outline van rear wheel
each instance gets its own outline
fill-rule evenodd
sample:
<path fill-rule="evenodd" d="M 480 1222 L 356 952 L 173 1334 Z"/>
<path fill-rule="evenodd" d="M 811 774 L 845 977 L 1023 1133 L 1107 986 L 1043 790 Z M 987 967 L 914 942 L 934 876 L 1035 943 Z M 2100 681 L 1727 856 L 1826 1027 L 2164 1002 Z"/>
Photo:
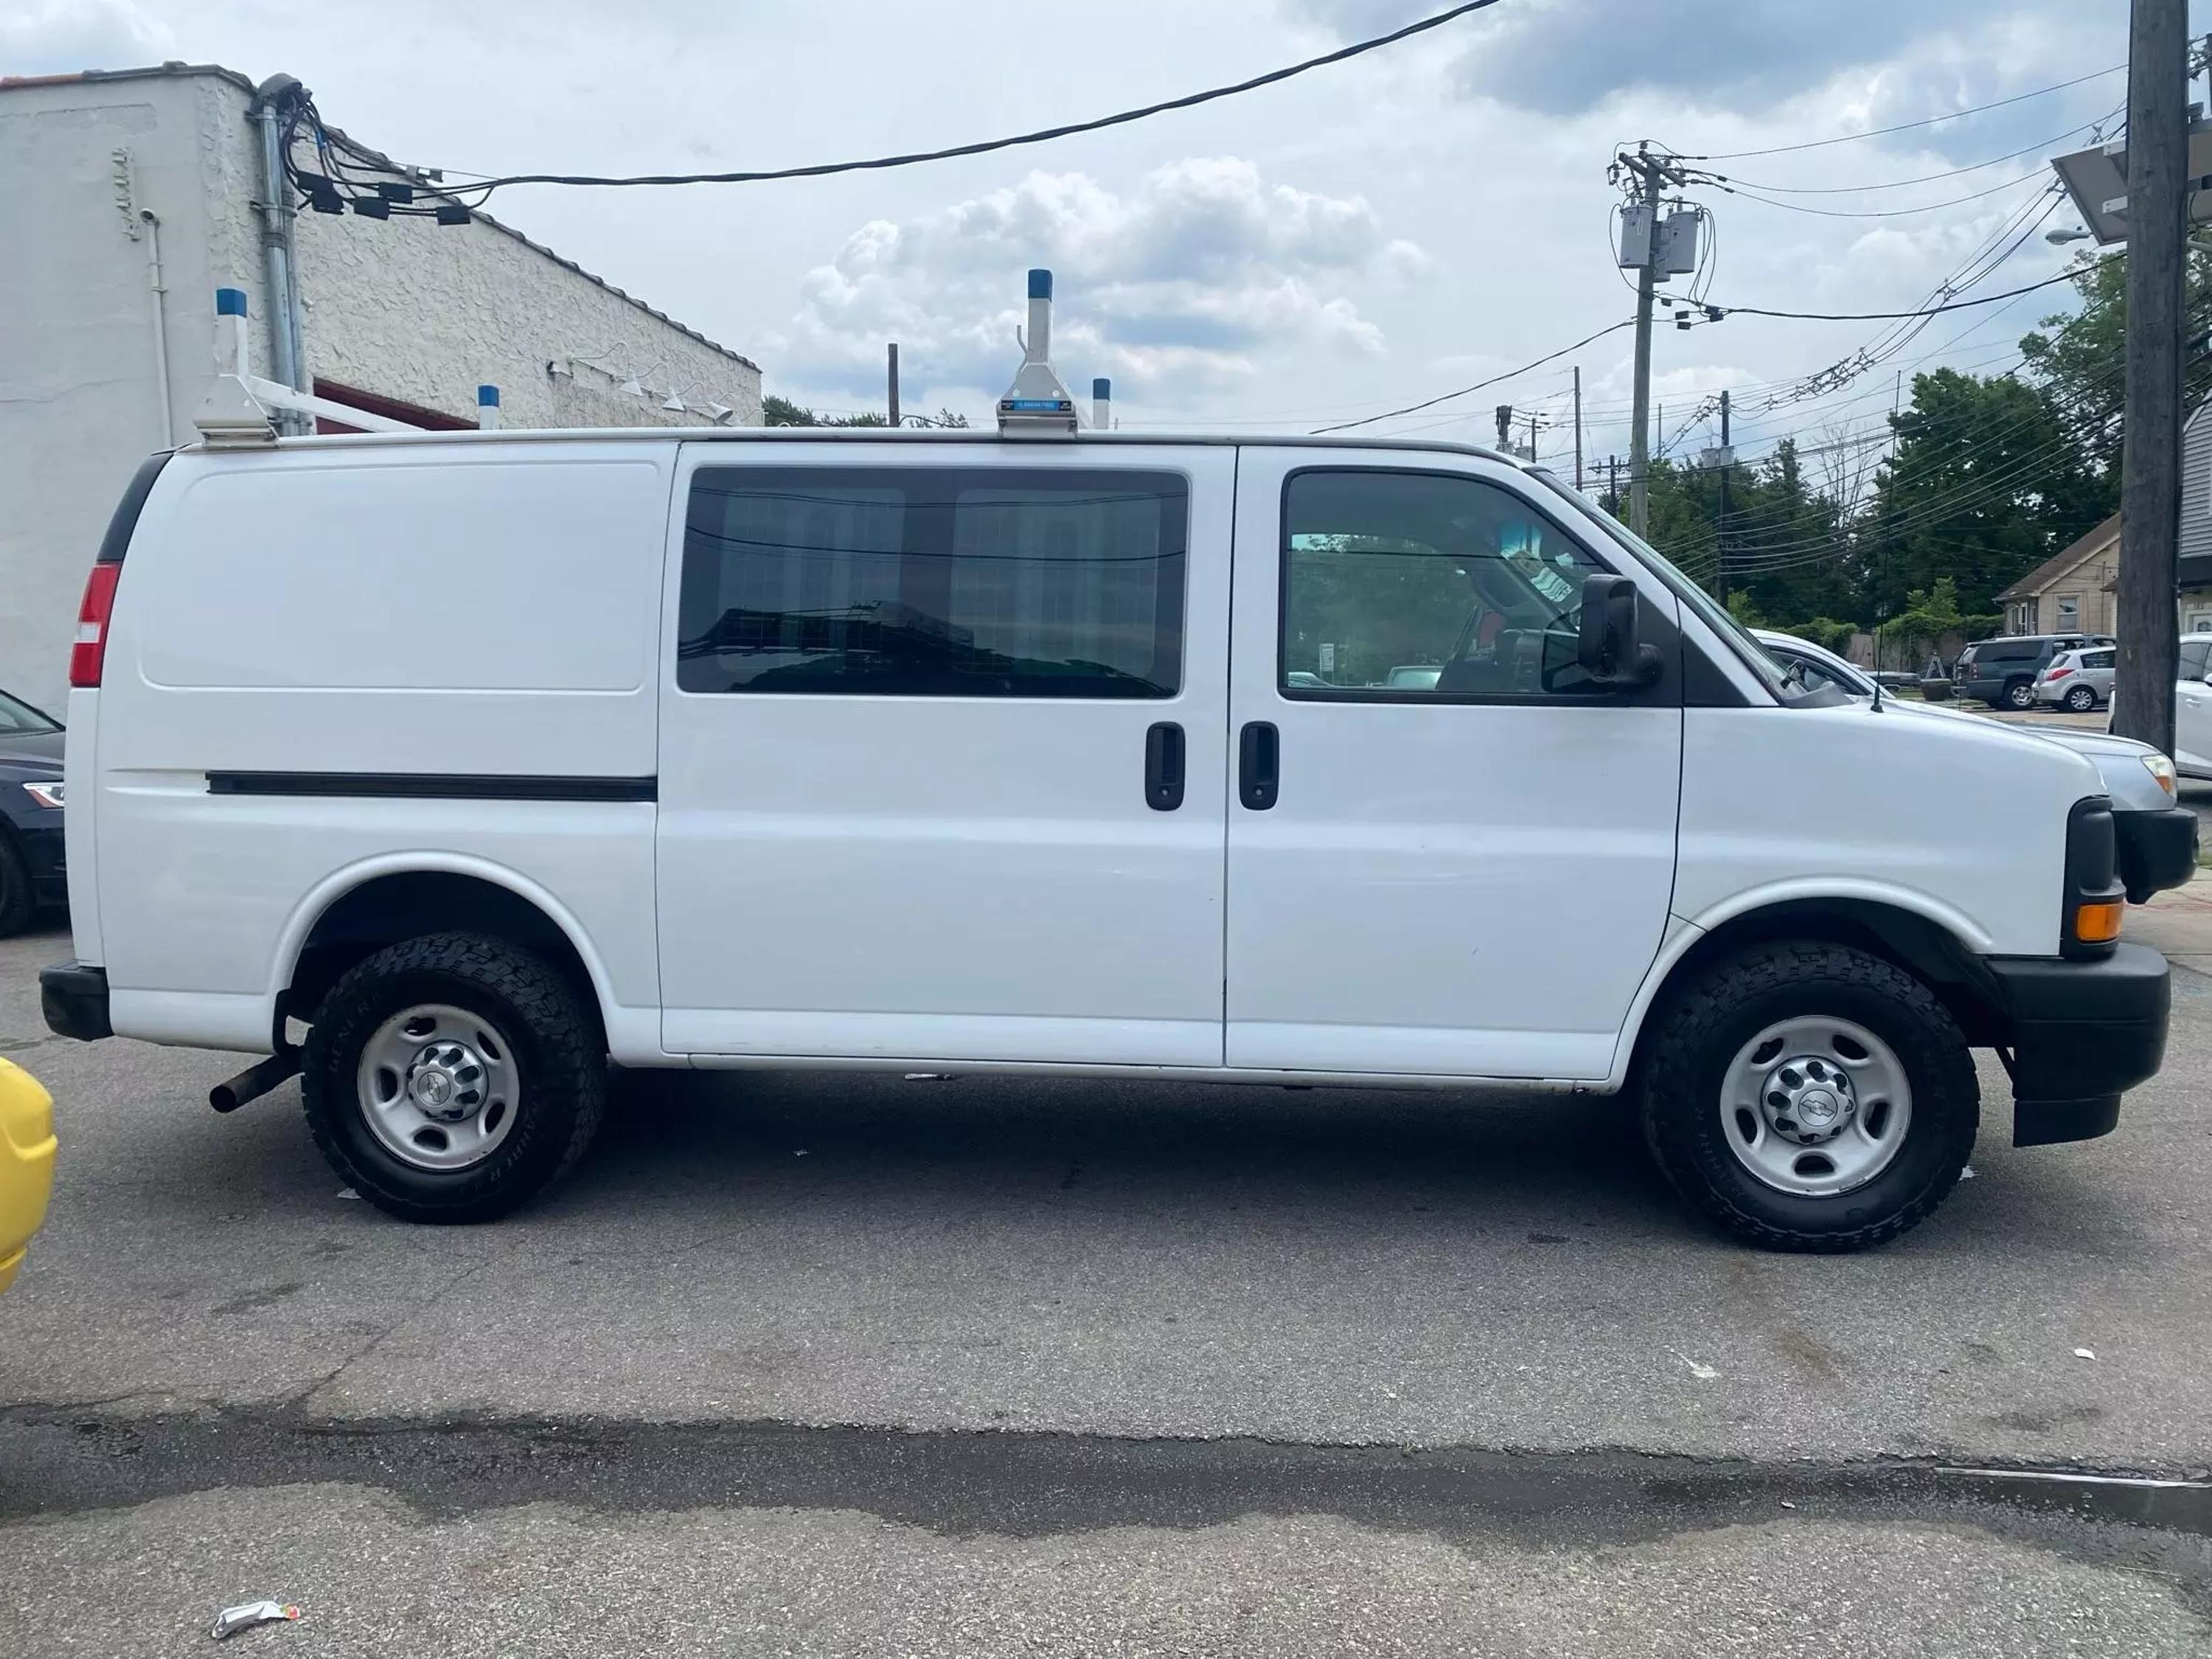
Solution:
<path fill-rule="evenodd" d="M 1845 945 L 1797 942 L 1758 946 L 1711 969 L 1668 1009 L 1650 1049 L 1644 1112 L 1647 1138 L 1665 1175 L 1685 1199 L 1733 1235 L 1768 1249 L 1820 1252 L 1854 1251 L 1886 1242 L 1925 1218 L 1957 1184 L 1979 1128 L 1978 1084 L 1964 1036 L 1929 988 L 1887 961 Z"/>
<path fill-rule="evenodd" d="M 574 989 L 537 956 L 495 939 L 466 933 L 421 936 L 376 952 L 346 974 L 326 996 L 307 1035 L 302 1077 L 303 1110 L 317 1143 L 339 1176 L 379 1208 L 408 1221 L 477 1223 L 501 1217 L 543 1191 L 583 1154 L 604 1111 L 606 1065 L 594 1018 Z"/>

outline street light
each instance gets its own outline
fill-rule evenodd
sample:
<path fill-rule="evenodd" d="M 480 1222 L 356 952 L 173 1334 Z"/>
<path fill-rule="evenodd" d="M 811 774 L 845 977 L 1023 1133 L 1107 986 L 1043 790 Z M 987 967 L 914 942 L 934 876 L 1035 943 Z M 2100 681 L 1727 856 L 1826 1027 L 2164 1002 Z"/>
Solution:
<path fill-rule="evenodd" d="M 2089 239 L 2091 233 L 2086 228 L 2076 227 L 2069 228 L 2055 228 L 2045 233 L 2045 240 L 2053 245 L 2063 245 Z"/>

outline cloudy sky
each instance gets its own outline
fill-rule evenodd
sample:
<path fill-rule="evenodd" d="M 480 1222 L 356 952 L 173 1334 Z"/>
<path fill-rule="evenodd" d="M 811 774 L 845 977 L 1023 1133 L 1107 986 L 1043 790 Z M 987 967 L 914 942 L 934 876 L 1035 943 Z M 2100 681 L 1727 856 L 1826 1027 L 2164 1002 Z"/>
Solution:
<path fill-rule="evenodd" d="M 1025 150 L 824 180 L 662 191 L 513 190 L 493 204 L 505 220 L 764 365 L 769 388 L 834 410 L 881 405 L 884 342 L 901 342 L 907 405 L 985 412 L 1012 373 L 1024 267 L 1058 272 L 1057 361 L 1072 385 L 1112 374 L 1125 422 L 1318 426 L 1431 397 L 1534 359 L 1630 314 L 1633 301 L 1609 253 L 1613 149 L 1644 137 L 1698 155 L 1765 198 L 1700 189 L 1717 227 L 1709 294 L 1716 302 L 1822 312 L 1911 307 L 1982 249 L 2026 240 L 1978 289 L 1993 293 L 2051 274 L 2066 259 L 2039 231 L 2076 222 L 2063 203 L 2039 223 L 2049 152 L 2077 147 L 2122 101 L 2127 0 L 1504 0 L 1492 9 L 1358 60 L 1207 107 Z M 276 0 L 13 0 L 0 17 L 0 73 L 35 73 L 181 59 L 300 76 L 331 123 L 409 162 L 476 171 L 641 172 L 769 167 L 925 149 L 1093 116 L 1253 75 L 1443 9 L 1443 0 L 386 0 L 307 8 Z M 1880 422 L 1900 367 L 2004 368 L 2050 295 L 1943 317 L 1875 368 L 1820 398 L 1765 410 L 1775 389 L 1879 339 L 1884 325 L 1747 319 L 1657 335 L 1656 382 L 1670 447 L 1711 441 L 1683 422 L 1714 388 L 1741 387 L 1737 447 L 1754 454 L 1786 433 L 1835 437 Z M 1543 411 L 1545 456 L 1567 456 L 1569 368 L 1582 368 L 1591 457 L 1625 448 L 1630 346 L 1624 331 L 1504 386 L 1370 428 L 1489 439 L 1498 401 Z M 1776 155 L 1741 155 L 1940 116 L 2089 76 L 2082 83 L 1935 126 Z M 1861 191 L 1989 162 L 1928 183 Z"/>

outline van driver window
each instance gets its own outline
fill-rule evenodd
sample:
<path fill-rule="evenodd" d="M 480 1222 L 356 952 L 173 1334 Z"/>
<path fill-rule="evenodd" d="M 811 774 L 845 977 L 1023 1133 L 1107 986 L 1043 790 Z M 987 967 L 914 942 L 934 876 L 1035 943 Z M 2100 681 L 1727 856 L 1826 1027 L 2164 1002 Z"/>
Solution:
<path fill-rule="evenodd" d="M 679 604 L 677 685 L 688 692 L 1113 699 L 1173 697 L 1181 684 L 1188 489 L 1180 474 L 1103 469 L 981 467 L 702 467 L 689 499 Z"/>
<path fill-rule="evenodd" d="M 1469 476 L 1382 471 L 1311 471 L 1292 475 L 1285 491 L 1280 688 L 1285 696 L 1325 700 L 1355 693 L 1364 699 L 1570 695 L 1594 689 L 1577 659 L 1583 579 L 1605 568 L 1509 491 Z"/>

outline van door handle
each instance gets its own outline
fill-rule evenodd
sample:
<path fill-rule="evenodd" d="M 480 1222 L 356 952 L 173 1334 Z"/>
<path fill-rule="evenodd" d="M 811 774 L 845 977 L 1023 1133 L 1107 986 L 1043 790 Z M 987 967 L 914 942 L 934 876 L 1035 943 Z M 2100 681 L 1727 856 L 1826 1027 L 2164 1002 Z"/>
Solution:
<path fill-rule="evenodd" d="M 1168 811 L 1177 810 L 1183 802 L 1185 786 L 1185 734 L 1182 726 L 1174 722 L 1158 722 L 1150 726 L 1146 734 L 1145 790 L 1147 805 L 1155 811 Z"/>
<path fill-rule="evenodd" d="M 1276 805 L 1279 786 L 1279 735 L 1277 727 L 1271 722 L 1252 721 L 1243 726 L 1239 737 L 1239 793 L 1243 805 L 1252 811 L 1266 811 Z"/>

